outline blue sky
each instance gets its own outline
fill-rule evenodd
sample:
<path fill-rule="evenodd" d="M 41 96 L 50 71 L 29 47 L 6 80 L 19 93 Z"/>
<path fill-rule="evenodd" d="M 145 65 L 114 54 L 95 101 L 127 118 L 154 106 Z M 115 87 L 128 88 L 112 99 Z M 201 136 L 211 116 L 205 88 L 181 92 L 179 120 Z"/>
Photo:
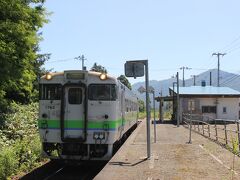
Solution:
<path fill-rule="evenodd" d="M 160 80 L 169 78 L 178 71 L 181 66 L 187 66 L 194 69 L 186 71 L 186 79 L 191 75 L 198 74 L 208 69 L 217 68 L 217 58 L 210 55 L 214 52 L 229 53 L 221 59 L 221 69 L 231 72 L 240 73 L 240 25 L 239 21 L 240 15 L 240 0 L 128 0 L 69 0 L 67 1 L 47 0 L 45 6 L 49 12 L 54 13 L 48 17 L 50 21 L 42 30 L 44 40 L 40 43 L 41 53 L 51 53 L 51 60 L 44 65 L 48 69 L 52 68 L 56 71 L 62 71 L 66 69 L 81 69 L 81 62 L 74 60 L 74 57 L 84 54 L 87 59 L 85 64 L 89 70 L 95 62 L 106 67 L 109 73 L 118 76 L 124 73 L 124 64 L 126 60 L 145 59 L 149 60 L 150 79 L 155 80 Z M 143 80 L 143 77 L 136 80 L 130 79 L 132 83 Z"/>

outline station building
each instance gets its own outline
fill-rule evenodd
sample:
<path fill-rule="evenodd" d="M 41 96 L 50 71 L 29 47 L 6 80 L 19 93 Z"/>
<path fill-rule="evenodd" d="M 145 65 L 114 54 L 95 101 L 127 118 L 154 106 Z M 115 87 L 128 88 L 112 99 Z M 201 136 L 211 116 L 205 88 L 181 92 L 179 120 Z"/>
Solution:
<path fill-rule="evenodd" d="M 182 121 L 182 113 L 190 113 L 202 115 L 207 116 L 212 119 L 223 119 L 236 120 L 240 119 L 240 92 L 239 92 L 228 87 L 223 87 L 205 86 L 204 84 L 201 86 L 179 87 L 179 108 L 180 124 Z M 156 100 L 161 102 L 160 109 L 160 113 L 162 110 L 162 102 L 167 101 L 172 101 L 173 115 L 173 119 L 176 120 L 177 114 L 177 88 L 169 88 L 169 96 L 163 97 L 157 97 Z"/>

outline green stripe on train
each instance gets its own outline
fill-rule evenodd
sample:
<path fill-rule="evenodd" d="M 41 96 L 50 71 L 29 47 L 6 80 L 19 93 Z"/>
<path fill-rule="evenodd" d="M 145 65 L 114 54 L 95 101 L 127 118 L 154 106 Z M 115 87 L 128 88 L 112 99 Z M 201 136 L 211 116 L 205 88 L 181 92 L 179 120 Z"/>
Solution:
<path fill-rule="evenodd" d="M 117 119 L 119 120 L 104 121 L 100 121 L 102 122 L 88 120 L 87 124 L 87 128 L 89 128 L 94 129 L 94 128 L 98 129 L 107 128 L 111 129 L 115 129 L 122 125 L 122 122 L 124 125 L 126 122 L 126 121 L 121 119 Z M 39 119 L 38 122 L 38 126 L 40 129 L 49 128 L 60 128 L 60 120 L 47 120 Z M 67 128 L 84 128 L 84 124 L 83 120 L 65 120 L 64 123 L 64 127 Z"/>

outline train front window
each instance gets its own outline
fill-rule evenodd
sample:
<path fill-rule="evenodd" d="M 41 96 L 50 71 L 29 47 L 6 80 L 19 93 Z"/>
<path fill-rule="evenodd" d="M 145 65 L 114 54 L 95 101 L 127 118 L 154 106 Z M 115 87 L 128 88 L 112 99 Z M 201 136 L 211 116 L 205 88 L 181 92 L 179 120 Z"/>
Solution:
<path fill-rule="evenodd" d="M 39 88 L 40 94 L 40 100 L 60 100 L 61 98 L 61 94 L 62 88 L 61 84 L 40 84 L 40 90 Z"/>
<path fill-rule="evenodd" d="M 68 92 L 68 98 L 69 104 L 81 104 L 82 102 L 82 89 L 80 88 L 70 88 Z"/>
<path fill-rule="evenodd" d="M 116 92 L 116 85 L 112 84 L 92 84 L 90 85 L 89 86 L 89 100 L 99 100 L 108 101 L 112 101 L 116 100 L 117 97 Z"/>

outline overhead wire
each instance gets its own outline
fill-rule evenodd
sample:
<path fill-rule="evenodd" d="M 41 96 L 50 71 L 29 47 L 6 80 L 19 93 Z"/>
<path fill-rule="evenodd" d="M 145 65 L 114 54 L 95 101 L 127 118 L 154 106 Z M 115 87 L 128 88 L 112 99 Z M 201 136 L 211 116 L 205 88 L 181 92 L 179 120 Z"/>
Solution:
<path fill-rule="evenodd" d="M 224 50 L 224 52 L 228 53 L 229 52 L 236 48 L 240 47 L 240 42 L 239 42 L 233 46 L 230 47 Z"/>
<path fill-rule="evenodd" d="M 76 58 L 74 57 L 75 58 L 70 58 L 62 59 L 51 61 L 47 61 L 44 63 L 57 63 L 55 62 L 59 63 L 57 62 L 63 62 L 73 60 Z"/>
<path fill-rule="evenodd" d="M 227 85 L 238 78 L 239 76 L 240 78 L 240 75 L 239 74 L 235 74 L 233 75 L 224 81 L 225 82 L 220 83 L 220 86 L 224 86 L 225 85 L 226 86 Z"/>
<path fill-rule="evenodd" d="M 230 54 L 235 51 L 239 49 L 240 49 L 240 43 L 239 39 L 240 41 L 240 36 L 239 36 L 232 41 L 219 50 L 218 52 L 221 52 L 222 51 L 227 54 Z M 239 77 L 240 75 L 236 75 L 238 74 L 234 75 L 231 75 L 233 76 L 229 77 L 222 82 L 221 81 L 220 86 L 223 86 L 228 84 L 232 81 Z"/>
<path fill-rule="evenodd" d="M 239 44 L 237 43 L 240 40 L 240 36 L 239 36 L 232 41 L 230 43 L 225 46 L 221 50 L 218 51 L 226 51 L 232 48 L 235 46 Z M 236 43 L 237 43 L 237 44 Z"/>
<path fill-rule="evenodd" d="M 237 47 L 233 49 L 232 49 L 228 52 L 227 53 L 229 54 L 240 49 L 240 45 L 239 47 Z"/>
<path fill-rule="evenodd" d="M 201 70 L 199 71 L 204 70 L 202 71 L 206 70 L 209 70 L 217 68 L 216 67 L 216 62 L 214 61 L 210 61 L 213 57 L 211 56 L 213 55 L 210 55 L 207 61 L 209 61 L 211 62 L 207 62 L 209 63 L 205 66 L 206 65 L 202 66 L 198 67 L 200 68 L 193 68 L 196 70 Z"/>

